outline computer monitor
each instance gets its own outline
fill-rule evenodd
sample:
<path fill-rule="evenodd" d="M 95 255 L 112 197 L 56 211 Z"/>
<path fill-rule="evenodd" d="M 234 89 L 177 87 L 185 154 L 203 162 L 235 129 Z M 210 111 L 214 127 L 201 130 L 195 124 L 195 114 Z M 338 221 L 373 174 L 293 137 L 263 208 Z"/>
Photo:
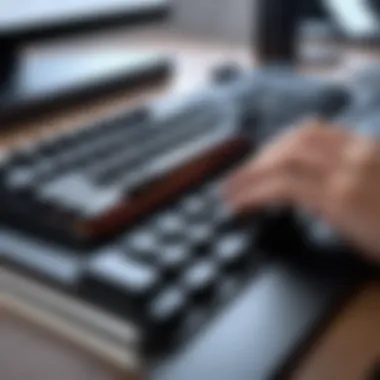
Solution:
<path fill-rule="evenodd" d="M 0 0 L 0 119 L 12 119 L 27 116 L 56 105 L 77 100 L 85 96 L 97 95 L 102 91 L 125 86 L 129 87 L 164 80 L 170 72 L 170 60 L 158 54 L 149 53 L 139 54 L 126 50 L 113 54 L 102 52 L 89 56 L 87 52 L 81 56 L 77 54 L 28 55 L 23 47 L 27 43 L 63 37 L 80 33 L 87 33 L 124 25 L 129 27 L 165 20 L 171 11 L 170 3 L 166 0 L 66 0 L 62 1 L 42 0 L 28 0 L 27 4 L 22 0 Z"/>
<path fill-rule="evenodd" d="M 346 40 L 354 42 L 373 42 L 379 45 L 380 39 L 379 0 L 321 0 L 332 18 L 341 30 L 343 35 Z"/>

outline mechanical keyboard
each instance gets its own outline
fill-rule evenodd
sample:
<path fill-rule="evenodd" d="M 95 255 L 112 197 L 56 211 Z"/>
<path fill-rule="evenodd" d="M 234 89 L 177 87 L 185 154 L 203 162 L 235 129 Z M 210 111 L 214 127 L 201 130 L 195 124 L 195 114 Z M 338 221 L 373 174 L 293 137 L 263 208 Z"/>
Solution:
<path fill-rule="evenodd" d="M 0 183 L 1 205 L 7 220 L 32 232 L 76 246 L 86 246 L 111 236 L 131 222 L 192 185 L 202 182 L 207 176 L 230 162 L 238 159 L 248 151 L 253 143 L 273 135 L 278 127 L 310 113 L 331 114 L 346 104 L 345 92 L 337 86 L 327 85 L 316 80 L 303 79 L 293 80 L 294 76 L 273 71 L 214 86 L 211 90 L 180 100 L 168 99 L 87 127 L 43 141 L 11 155 L 0 170 Z M 243 125 L 250 125 L 249 138 L 243 136 L 241 132 Z M 286 107 L 275 107 L 286 101 Z M 251 127 L 259 122 L 260 128 Z M 40 218 L 33 217 L 37 212 Z"/>
<path fill-rule="evenodd" d="M 287 71 L 270 69 L 221 81 L 196 94 L 173 99 L 164 99 L 147 106 L 50 139 L 11 153 L 3 162 L 0 173 L 1 216 L 0 239 L 2 258 L 8 268 L 19 271 L 80 303 L 87 304 L 132 324 L 139 332 L 138 349 L 148 358 L 150 377 L 159 380 L 185 380 L 198 373 L 199 380 L 220 377 L 220 370 L 211 370 L 198 356 L 211 358 L 221 352 L 219 359 L 221 371 L 230 363 L 235 370 L 241 356 L 245 375 L 236 379 L 269 380 L 310 337 L 315 329 L 343 298 L 356 280 L 349 269 L 336 273 L 323 266 L 310 268 L 291 258 L 290 246 L 277 247 L 277 252 L 270 252 L 262 242 L 263 236 L 269 236 L 261 215 L 237 217 L 228 210 L 220 195 L 220 187 L 226 175 L 259 146 L 278 133 L 308 115 L 333 116 L 347 106 L 347 94 L 344 88 L 315 79 L 300 77 Z M 240 355 L 246 344 L 269 348 L 265 360 L 248 360 L 246 355 Z M 229 335 L 236 346 L 227 348 Z M 274 336 L 262 334 L 274 330 Z M 249 314 L 254 324 L 249 325 Z"/>
<path fill-rule="evenodd" d="M 220 108 L 217 102 L 197 99 L 197 104 L 190 105 L 186 112 L 155 118 L 148 110 L 142 109 L 82 130 L 56 137 L 49 141 L 44 141 L 26 150 L 15 153 L 4 166 L 1 184 L 2 207 L 11 220 L 21 223 L 28 229 L 65 242 L 81 245 L 100 239 L 118 231 L 140 215 L 144 215 L 169 197 L 174 196 L 183 189 L 202 180 L 210 173 L 236 159 L 249 149 L 249 144 L 232 133 L 234 125 L 225 110 Z M 179 177 L 175 170 L 180 168 L 183 174 Z M 34 218 L 35 212 L 39 215 L 39 219 Z"/>

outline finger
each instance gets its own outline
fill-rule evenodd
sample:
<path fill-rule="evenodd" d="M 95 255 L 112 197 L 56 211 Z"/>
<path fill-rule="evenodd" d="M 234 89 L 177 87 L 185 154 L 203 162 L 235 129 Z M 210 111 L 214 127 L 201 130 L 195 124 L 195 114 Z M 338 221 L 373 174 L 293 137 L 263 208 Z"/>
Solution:
<path fill-rule="evenodd" d="M 297 144 L 318 150 L 319 151 L 335 155 L 339 147 L 343 147 L 352 137 L 352 132 L 348 131 L 345 129 L 336 125 L 326 123 L 316 120 L 304 123 L 303 123 L 278 139 L 274 140 L 274 143 Z"/>
<path fill-rule="evenodd" d="M 325 123 L 325 124 L 320 123 L 319 125 L 308 129 L 306 128 L 303 142 L 311 146 L 315 146 L 320 149 L 326 152 L 332 153 L 332 154 L 336 153 L 336 149 L 343 146 L 352 139 L 353 133 L 342 127 L 336 125 L 330 124 Z"/>
<path fill-rule="evenodd" d="M 342 168 L 351 172 L 361 172 L 365 174 L 375 171 L 378 172 L 380 164 L 380 143 L 372 138 L 360 136 L 356 136 L 346 147 L 343 154 L 344 154 L 342 162 L 344 166 Z"/>
<path fill-rule="evenodd" d="M 320 161 L 324 166 L 323 162 L 330 163 L 339 161 L 339 158 L 344 147 L 347 143 L 348 134 L 341 131 L 333 130 L 322 130 L 318 129 L 304 135 L 296 133 L 293 133 L 279 141 L 273 143 L 265 149 L 261 155 L 244 166 L 227 180 L 226 185 L 226 191 L 231 192 L 236 192 L 248 182 L 254 176 L 267 167 L 271 167 L 276 165 L 276 159 L 279 162 L 289 160 L 293 162 L 297 159 L 292 159 L 292 155 L 298 155 L 301 157 L 313 156 L 312 160 L 318 161 L 317 157 L 320 156 Z"/>
<path fill-rule="evenodd" d="M 323 198 L 321 186 L 315 181 L 308 179 L 302 179 L 293 175 L 284 175 L 280 176 L 273 176 L 255 186 L 247 188 L 228 199 L 233 209 L 238 213 L 256 210 L 279 203 L 285 205 L 296 205 L 312 212 L 317 212 L 323 203 Z"/>
<path fill-rule="evenodd" d="M 320 155 L 314 152 L 311 152 L 304 148 L 302 150 L 298 150 L 287 157 L 283 157 L 280 155 L 275 155 L 258 160 L 255 164 L 238 179 L 232 178 L 226 183 L 225 192 L 226 196 L 232 198 L 237 194 L 243 191 L 248 191 L 250 187 L 260 185 L 259 183 L 276 176 L 291 175 L 301 178 L 312 179 L 317 182 L 322 181 L 327 177 L 334 168 L 334 161 L 325 155 Z"/>

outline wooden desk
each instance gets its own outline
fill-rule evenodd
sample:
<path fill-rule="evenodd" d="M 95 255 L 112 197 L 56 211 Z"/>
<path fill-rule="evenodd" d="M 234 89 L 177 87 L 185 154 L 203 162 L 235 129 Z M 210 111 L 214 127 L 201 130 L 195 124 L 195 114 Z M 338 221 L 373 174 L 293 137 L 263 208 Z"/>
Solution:
<path fill-rule="evenodd" d="M 152 89 L 129 96 L 126 91 L 103 97 L 97 101 L 61 111 L 31 122 L 21 124 L 16 128 L 2 132 L 0 138 L 0 148 L 6 151 L 18 145 L 50 134 L 69 129 L 111 113 L 152 98 L 161 93 L 172 92 L 182 92 L 206 82 L 208 69 L 219 62 L 231 59 L 248 64 L 250 53 L 245 48 L 217 46 L 210 44 L 196 44 L 169 36 L 156 37 L 158 43 L 153 45 L 150 38 L 143 36 L 135 41 L 135 45 L 140 47 L 157 46 L 161 49 L 175 54 L 178 62 L 178 75 L 168 88 Z M 353 299 L 329 325 L 325 331 L 304 356 L 290 380 L 366 380 L 368 372 L 380 357 L 380 283 L 374 283 L 369 285 Z M 3 312 L 0 330 L 0 379 L 5 380 L 43 380 L 53 378 L 59 380 L 79 380 L 83 379 L 116 380 L 126 376 L 102 365 L 92 358 L 78 353 L 73 347 L 69 349 L 65 344 L 55 346 L 53 342 L 43 331 L 37 330 L 20 319 L 12 319 L 10 313 Z M 345 76 L 351 68 L 346 66 L 334 72 L 329 71 L 329 75 Z M 353 55 L 352 68 L 359 64 L 364 58 L 360 55 Z"/>
<path fill-rule="evenodd" d="M 92 355 L 32 323 L 9 310 L 4 310 L 0 316 L 0 379 L 5 380 L 88 380 L 126 380 L 125 374 L 98 358 Z M 127 380 L 133 380 L 130 375 Z"/>

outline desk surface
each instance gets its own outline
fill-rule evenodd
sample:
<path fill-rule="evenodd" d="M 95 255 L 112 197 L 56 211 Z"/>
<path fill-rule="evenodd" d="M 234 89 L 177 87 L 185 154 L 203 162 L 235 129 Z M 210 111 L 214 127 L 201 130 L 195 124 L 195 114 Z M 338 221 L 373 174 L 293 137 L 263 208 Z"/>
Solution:
<path fill-rule="evenodd" d="M 228 60 L 241 61 L 245 65 L 250 62 L 250 54 L 245 48 L 209 44 L 205 43 L 201 44 L 170 36 L 157 33 L 153 43 L 151 38 L 144 34 L 133 39 L 133 47 L 158 49 L 173 53 L 177 60 L 177 75 L 168 88 L 153 88 L 132 95 L 121 91 L 116 94 L 105 96 L 92 103 L 82 103 L 62 111 L 53 113 L 37 120 L 20 124 L 8 130 L 2 131 L 0 138 L 0 148 L 4 152 L 14 147 L 56 132 L 70 129 L 112 113 L 153 98 L 159 94 L 170 92 L 179 93 L 201 85 L 207 82 L 207 73 L 215 64 Z M 380 358 L 380 284 L 374 283 L 368 286 L 355 297 L 328 326 L 325 331 L 305 355 L 290 380 L 366 380 L 368 372 Z M 105 380 L 122 379 L 122 375 L 102 366 L 88 357 L 81 357 L 64 345 L 53 349 L 55 343 L 47 338 L 42 332 L 38 332 L 22 320 L 10 318 L 10 314 L 1 313 L 4 320 L 0 326 L 0 379 L 5 380 L 47 379 L 46 375 L 64 368 L 66 374 L 61 379 L 68 380 L 94 379 Z M 343 60 L 344 66 L 324 72 L 341 78 L 368 58 L 372 60 L 374 56 L 365 56 L 361 53 L 347 51 L 347 59 Z M 11 371 L 9 358 L 16 358 L 18 376 L 10 376 Z M 33 362 L 19 360 L 22 352 L 31 352 Z M 47 356 L 50 360 L 41 360 Z"/>
<path fill-rule="evenodd" d="M 118 370 L 81 349 L 72 345 L 23 318 L 11 311 L 7 310 L 1 313 L 0 320 L 0 379 L 5 380 L 40 380 L 44 379 L 65 380 L 120 380 L 125 379 L 125 375 Z M 128 380 L 132 380 L 131 376 Z"/>

